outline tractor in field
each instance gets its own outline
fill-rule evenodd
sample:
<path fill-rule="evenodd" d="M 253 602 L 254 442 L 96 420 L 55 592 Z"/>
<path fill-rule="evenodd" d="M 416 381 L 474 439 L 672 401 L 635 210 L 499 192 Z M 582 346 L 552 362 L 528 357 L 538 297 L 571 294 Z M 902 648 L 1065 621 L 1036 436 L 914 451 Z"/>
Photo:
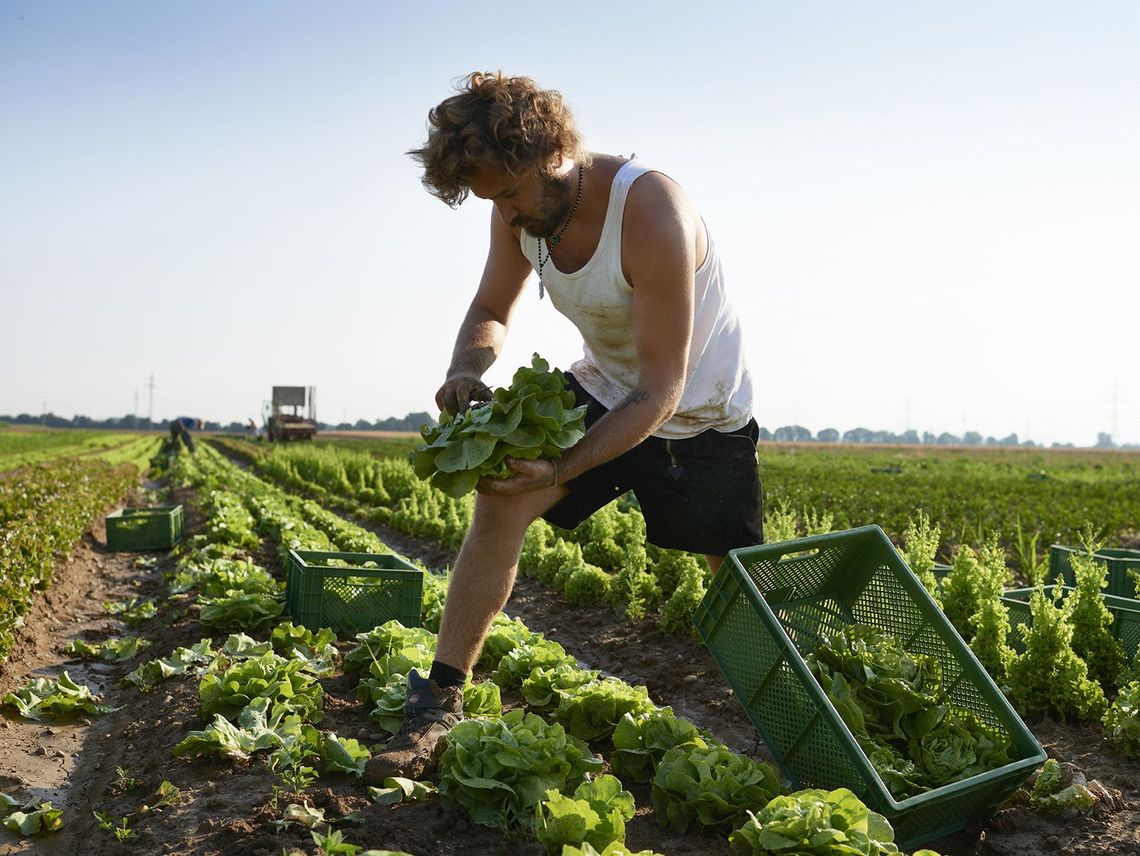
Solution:
<path fill-rule="evenodd" d="M 267 438 L 272 441 L 311 440 L 317 431 L 315 400 L 315 387 L 273 386 L 271 401 L 265 403 L 263 410 Z"/>

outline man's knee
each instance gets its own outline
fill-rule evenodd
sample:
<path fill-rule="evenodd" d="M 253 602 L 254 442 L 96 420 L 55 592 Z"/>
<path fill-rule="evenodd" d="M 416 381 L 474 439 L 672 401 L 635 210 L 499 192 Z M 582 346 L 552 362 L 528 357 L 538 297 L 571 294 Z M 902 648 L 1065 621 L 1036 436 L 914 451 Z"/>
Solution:
<path fill-rule="evenodd" d="M 536 493 L 516 496 L 499 496 L 488 494 L 477 494 L 475 505 L 472 528 L 484 531 L 500 531 L 522 535 L 528 526 L 554 503 L 548 498 Z"/>
<path fill-rule="evenodd" d="M 479 494 L 476 498 L 472 527 L 500 529 L 525 529 L 537 514 L 532 514 L 522 497 L 501 497 Z"/>

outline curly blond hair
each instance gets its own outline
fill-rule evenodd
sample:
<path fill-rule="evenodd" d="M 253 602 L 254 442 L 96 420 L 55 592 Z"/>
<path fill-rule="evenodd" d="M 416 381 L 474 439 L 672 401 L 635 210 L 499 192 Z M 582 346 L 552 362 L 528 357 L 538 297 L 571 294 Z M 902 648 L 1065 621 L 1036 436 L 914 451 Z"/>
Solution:
<path fill-rule="evenodd" d="M 516 176 L 535 167 L 548 174 L 551 161 L 556 154 L 583 163 L 589 162 L 571 112 L 558 91 L 541 89 L 531 78 L 505 76 L 500 72 L 472 72 L 456 84 L 457 94 L 446 99 L 428 113 L 429 133 L 424 147 L 406 152 L 423 165 L 422 183 L 429 192 L 452 207 L 458 207 L 469 195 L 468 181 L 476 170 L 484 167 L 501 168 Z"/>

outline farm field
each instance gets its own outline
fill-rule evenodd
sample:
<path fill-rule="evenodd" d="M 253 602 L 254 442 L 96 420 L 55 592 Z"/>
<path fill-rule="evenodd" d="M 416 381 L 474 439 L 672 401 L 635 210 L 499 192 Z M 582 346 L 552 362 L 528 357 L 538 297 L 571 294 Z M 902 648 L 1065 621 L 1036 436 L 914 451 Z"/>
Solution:
<path fill-rule="evenodd" d="M 123 446 L 135 438 L 131 434 L 97 431 L 69 430 L 65 431 L 43 430 L 24 430 L 3 425 L 0 429 L 0 472 L 62 457 L 71 457 L 81 455 L 97 455 L 107 450 Z"/>
<path fill-rule="evenodd" d="M 1140 452 L 1061 449 L 971 447 L 943 448 L 838 444 L 798 444 L 760 443 L 758 449 L 766 503 L 833 513 L 836 529 L 876 522 L 897 542 L 917 509 L 924 509 L 943 532 L 939 559 L 949 560 L 952 549 L 962 543 L 980 545 L 990 530 L 997 531 L 1018 566 L 1017 533 L 1019 525 L 1027 538 L 1037 532 L 1041 550 L 1051 543 L 1074 543 L 1081 529 L 1091 522 L 1101 529 L 1106 542 L 1127 547 L 1140 547 Z M 385 456 L 406 455 L 421 442 L 419 438 L 376 432 L 354 432 L 356 439 L 347 432 L 318 442 Z"/>
<path fill-rule="evenodd" d="M 382 744 L 390 718 L 377 714 L 389 697 L 379 671 L 359 677 L 348 664 L 365 660 L 351 634 L 339 635 L 334 652 L 296 634 L 308 661 L 291 679 L 298 697 L 296 728 L 319 730 L 326 750 L 302 763 L 279 753 L 282 737 L 265 737 L 265 749 L 206 748 L 220 739 L 214 714 L 204 714 L 213 674 L 290 650 L 284 636 L 270 632 L 282 617 L 281 591 L 288 548 L 398 554 L 440 573 L 450 565 L 470 515 L 470 496 L 454 500 L 414 479 L 402 458 L 415 439 L 335 439 L 289 450 L 229 439 L 206 444 L 197 456 L 158 457 L 146 483 L 136 463 L 106 463 L 136 469 L 85 510 L 87 530 L 73 551 L 58 548 L 50 588 L 32 599 L 0 671 L 0 696 L 65 669 L 115 710 L 31 722 L 6 705 L 0 733 L 0 791 L 51 802 L 64 810 L 62 828 L 26 841 L 0 829 L 0 853 L 320 853 L 304 821 L 318 811 L 351 844 L 418 854 L 545 852 L 532 833 L 481 826 L 455 799 L 377 800 L 351 771 L 363 747 Z M 773 761 L 709 653 L 688 631 L 708 578 L 700 563 L 646 545 L 635 504 L 624 500 L 573 532 L 533 526 L 506 614 L 522 624 L 502 624 L 475 675 L 475 710 L 538 709 L 549 721 L 578 722 L 556 706 L 535 705 L 521 683 L 530 633 L 557 643 L 578 665 L 647 692 L 623 691 L 632 711 L 665 706 L 710 734 L 744 765 Z M 916 510 L 922 507 L 943 533 L 934 546 L 939 560 L 953 560 L 964 543 L 983 554 L 991 530 L 1007 545 L 1010 567 L 1028 573 L 1014 546 L 1036 533 L 1040 552 L 1052 541 L 1074 542 L 1085 523 L 1098 525 L 1112 545 L 1135 546 L 1140 515 L 1140 455 L 1020 450 L 944 451 L 760 446 L 771 531 L 799 535 L 876 522 L 900 545 Z M 1092 809 L 1049 814 L 1029 805 L 1024 793 L 990 819 L 924 845 L 944 854 L 1140 853 L 1140 763 L 1108 743 L 1094 719 L 1034 711 L 1026 721 L 1050 755 L 1102 784 Z M 630 792 L 638 809 L 625 827 L 628 848 L 668 854 L 730 853 L 726 832 L 740 823 L 665 829 L 650 783 L 629 776 L 604 732 L 583 737 Z M 181 502 L 186 511 L 183 547 L 170 553 L 108 553 L 102 517 L 124 500 L 136 503 Z M 120 660 L 81 658 L 62 650 L 77 638 L 92 643 L 126 635 L 144 640 Z M 437 624 L 444 578 L 432 575 L 425 593 L 424 625 Z M 219 659 L 184 652 L 207 637 Z M 9 473 L 7 482 L 36 478 L 34 467 Z M 114 615 L 102 604 L 125 603 L 129 609 Z"/>

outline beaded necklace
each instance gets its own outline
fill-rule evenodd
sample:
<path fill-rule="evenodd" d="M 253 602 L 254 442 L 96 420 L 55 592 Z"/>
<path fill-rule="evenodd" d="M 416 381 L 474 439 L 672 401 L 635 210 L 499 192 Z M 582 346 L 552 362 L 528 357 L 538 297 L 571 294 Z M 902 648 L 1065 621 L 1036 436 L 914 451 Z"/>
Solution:
<path fill-rule="evenodd" d="M 539 299 L 543 299 L 545 291 L 542 276 L 544 266 L 550 261 L 553 248 L 557 246 L 563 233 L 570 224 L 575 214 L 581 199 L 583 190 L 584 170 L 580 163 L 578 169 L 578 185 L 576 198 L 566 219 L 554 235 L 549 239 L 546 260 L 542 256 L 542 237 L 537 238 L 537 249 L 539 284 Z"/>

